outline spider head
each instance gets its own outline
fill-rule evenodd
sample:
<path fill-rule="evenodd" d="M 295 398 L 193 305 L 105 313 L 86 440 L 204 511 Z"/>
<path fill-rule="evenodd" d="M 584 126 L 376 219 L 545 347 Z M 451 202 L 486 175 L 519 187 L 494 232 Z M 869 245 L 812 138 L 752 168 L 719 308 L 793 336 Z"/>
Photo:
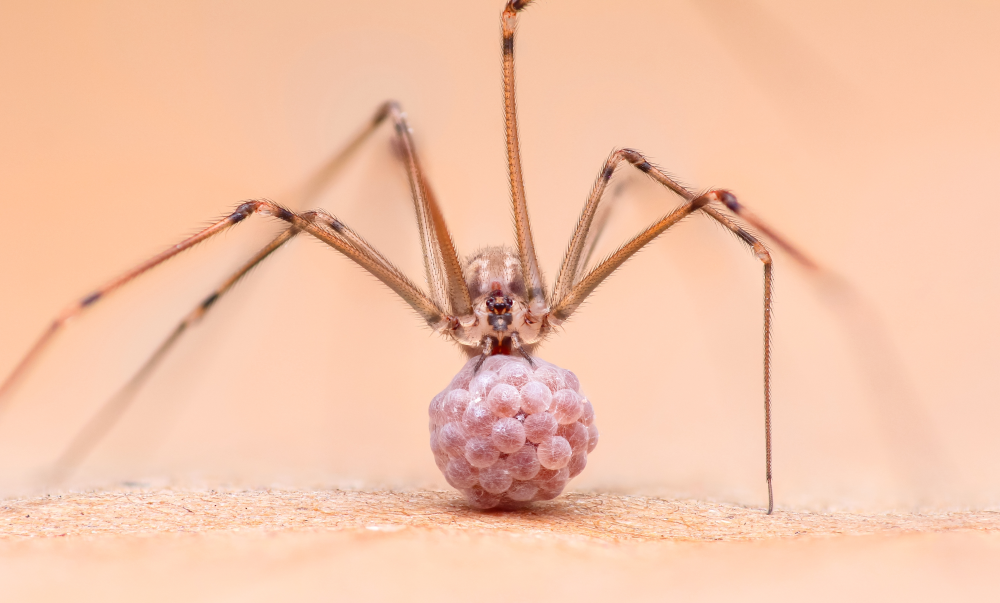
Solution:
<path fill-rule="evenodd" d="M 518 255 L 513 249 L 502 247 L 489 247 L 479 251 L 468 259 L 465 268 L 465 276 L 476 319 L 472 324 L 450 332 L 451 336 L 472 355 L 479 355 L 484 337 L 488 337 L 497 342 L 500 355 L 508 353 L 511 339 L 515 334 L 528 349 L 541 339 L 542 321 L 531 319 L 526 300 L 526 292 Z"/>

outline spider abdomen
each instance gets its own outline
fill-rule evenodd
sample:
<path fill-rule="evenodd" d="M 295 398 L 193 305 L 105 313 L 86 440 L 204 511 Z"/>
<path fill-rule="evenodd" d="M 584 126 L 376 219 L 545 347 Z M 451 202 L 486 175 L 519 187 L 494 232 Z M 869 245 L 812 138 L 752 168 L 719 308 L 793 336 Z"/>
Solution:
<path fill-rule="evenodd" d="M 594 422 L 593 406 L 579 391 L 579 381 L 573 373 L 536 358 L 534 368 L 523 357 L 495 355 L 487 358 L 476 373 L 477 358 L 471 359 L 446 388 L 433 399 L 429 409 L 432 452 L 436 462 L 449 484 L 461 491 L 472 506 L 484 509 L 502 506 L 516 506 L 557 497 L 570 480 L 585 469 L 588 454 L 596 447 L 599 434 Z"/>

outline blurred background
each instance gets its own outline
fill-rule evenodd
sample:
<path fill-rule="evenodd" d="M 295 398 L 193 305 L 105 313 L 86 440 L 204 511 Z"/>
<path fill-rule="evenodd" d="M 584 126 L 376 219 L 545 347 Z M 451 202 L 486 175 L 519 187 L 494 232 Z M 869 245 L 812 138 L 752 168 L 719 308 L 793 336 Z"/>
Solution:
<path fill-rule="evenodd" d="M 1000 161 L 1000 6 L 989 2 L 823 2 L 696 0 L 544 0 L 523 14 L 517 40 L 519 108 L 527 192 L 540 259 L 552 280 L 579 211 L 606 155 L 616 146 L 634 146 L 694 188 L 726 187 L 843 281 L 816 279 L 777 250 L 773 382 L 775 494 L 778 507 L 988 506 L 1000 502 L 1000 378 L 998 196 L 994 180 Z M 407 112 L 425 166 L 461 252 L 512 241 L 502 129 L 498 18 L 500 1 L 385 2 L 4 3 L 0 20 L 0 374 L 6 375 L 63 306 L 250 198 L 267 197 L 305 209 L 321 205 L 353 226 L 421 283 L 423 271 L 407 185 L 382 129 L 319 196 L 303 193 L 319 170 L 386 98 L 397 99 Z M 458 349 L 434 335 L 386 288 L 329 248 L 302 237 L 258 269 L 177 346 L 69 485 L 182 481 L 247 485 L 445 486 L 429 452 L 425 408 L 464 362 Z M 612 277 L 539 355 L 578 374 L 596 409 L 602 441 L 573 487 L 766 504 L 763 461 L 760 266 L 733 238 L 701 216 L 678 225 Z M 0 413 L 0 494 L 38 489 L 42 472 L 193 306 L 276 232 L 278 225 L 258 217 L 147 275 L 70 325 Z M 618 173 L 606 251 L 678 203 L 670 195 L 624 169 Z"/>

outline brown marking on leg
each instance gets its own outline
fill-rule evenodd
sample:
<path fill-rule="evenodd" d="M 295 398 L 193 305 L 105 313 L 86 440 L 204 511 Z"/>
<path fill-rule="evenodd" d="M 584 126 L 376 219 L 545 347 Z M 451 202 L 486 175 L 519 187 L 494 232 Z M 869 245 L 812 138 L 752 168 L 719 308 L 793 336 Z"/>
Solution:
<path fill-rule="evenodd" d="M 68 306 L 62 311 L 0 385 L 0 411 L 6 405 L 8 394 L 66 323 L 114 291 L 162 263 L 241 222 L 255 212 L 281 219 L 301 231 L 305 231 L 336 249 L 374 275 L 404 299 L 432 326 L 440 324 L 446 315 L 430 298 L 370 246 L 357 246 L 348 238 L 328 229 L 325 213 L 310 212 L 301 216 L 269 200 L 255 200 L 242 203 L 231 214 L 108 282 L 83 299 Z"/>

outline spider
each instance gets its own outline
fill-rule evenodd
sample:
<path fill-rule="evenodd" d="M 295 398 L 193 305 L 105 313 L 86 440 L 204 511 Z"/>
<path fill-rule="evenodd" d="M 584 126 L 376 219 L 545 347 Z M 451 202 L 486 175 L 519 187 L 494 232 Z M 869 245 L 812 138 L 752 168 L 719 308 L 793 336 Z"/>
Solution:
<path fill-rule="evenodd" d="M 266 199 L 247 200 L 222 219 L 105 284 L 63 310 L 0 385 L 0 405 L 4 404 L 14 386 L 69 321 L 146 271 L 257 214 L 284 222 L 287 228 L 199 303 L 181 322 L 136 376 L 140 379 L 189 327 L 197 323 L 238 280 L 294 237 L 305 233 L 332 247 L 362 267 L 400 296 L 433 330 L 458 344 L 468 355 L 474 376 L 491 357 L 520 357 L 530 368 L 543 363 L 534 356 L 538 346 L 576 312 L 592 291 L 639 250 L 692 213 L 702 212 L 736 235 L 763 265 L 763 381 L 765 448 L 765 474 L 768 492 L 768 515 L 774 511 L 771 462 L 770 380 L 773 276 L 771 255 L 760 239 L 741 225 L 737 216 L 809 269 L 817 266 L 724 189 L 693 192 L 651 163 L 641 152 L 627 148 L 614 149 L 601 168 L 571 236 L 557 275 L 550 288 L 544 281 L 534 247 L 523 182 L 515 94 L 515 30 L 519 15 L 532 0 L 508 0 L 501 15 L 502 71 L 507 162 L 516 240 L 515 247 L 491 246 L 462 261 L 421 166 L 405 113 L 396 101 L 383 103 L 358 135 L 345 146 L 345 153 L 355 149 L 386 121 L 393 127 L 395 146 L 407 174 L 423 253 L 427 291 L 415 284 L 357 232 L 324 210 L 297 212 Z M 589 265 L 602 224 L 594 218 L 615 172 L 621 166 L 634 168 L 682 199 L 682 203 L 594 265 Z M 87 428 L 58 462 L 65 470 L 91 446 L 104 427 Z M 104 419 L 119 413 L 111 404 Z"/>

